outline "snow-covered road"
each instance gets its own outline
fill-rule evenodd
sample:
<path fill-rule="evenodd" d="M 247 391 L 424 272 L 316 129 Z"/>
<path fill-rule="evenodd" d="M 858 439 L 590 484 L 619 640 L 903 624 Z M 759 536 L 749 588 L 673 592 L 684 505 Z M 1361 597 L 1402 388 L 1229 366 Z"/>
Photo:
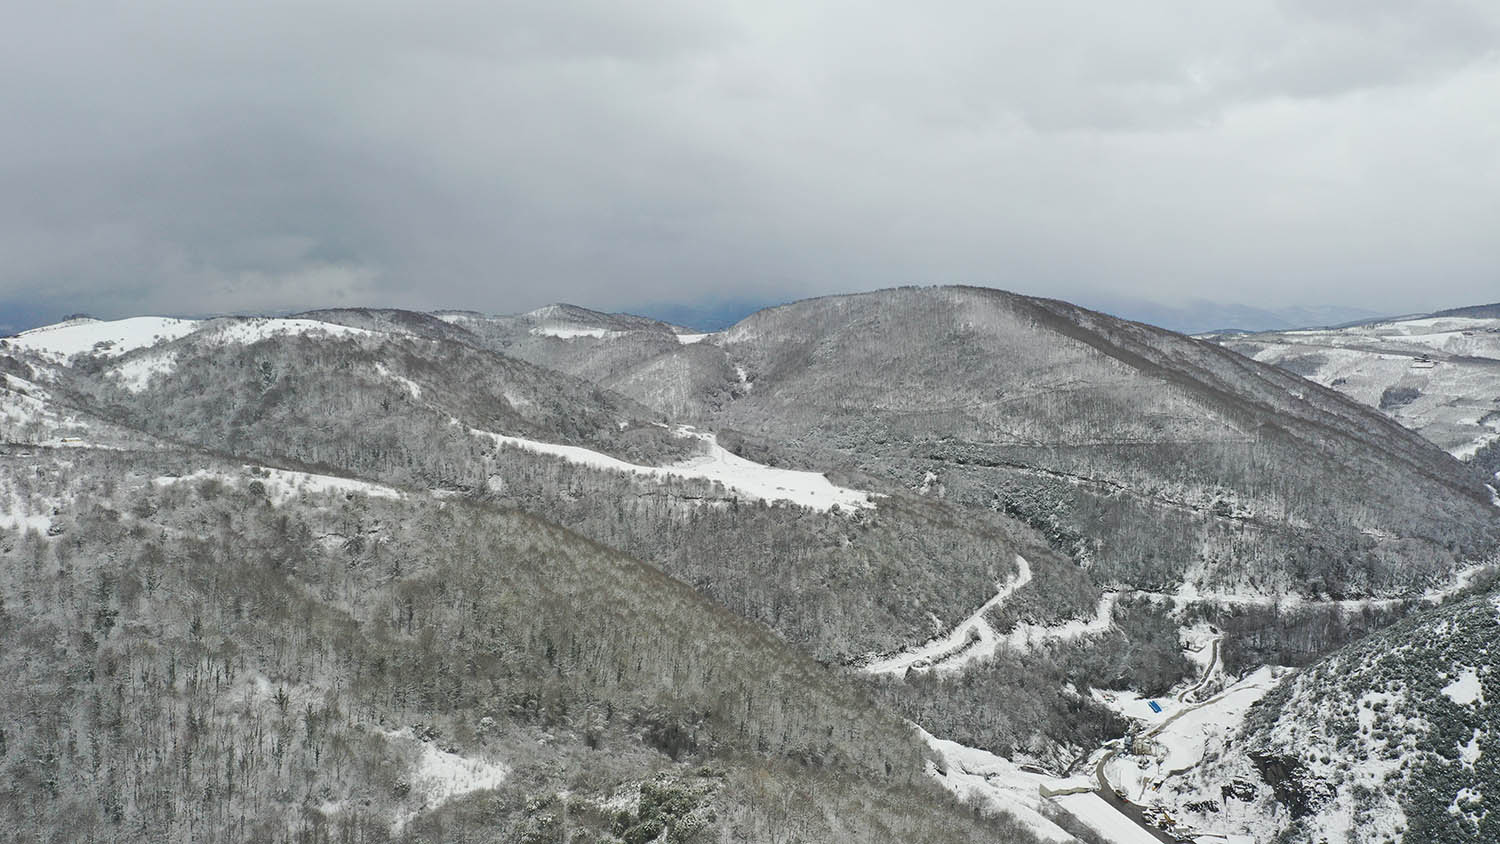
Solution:
<path fill-rule="evenodd" d="M 1031 566 L 1025 558 L 1016 554 L 1017 573 L 1008 580 L 997 584 L 996 594 L 946 634 L 894 655 L 869 662 L 862 669 L 865 673 L 877 675 L 903 675 L 907 670 L 950 672 L 963 670 L 976 661 L 992 656 L 1003 647 L 1015 651 L 1025 651 L 1044 642 L 1067 641 L 1108 631 L 1113 622 L 1113 611 L 1118 595 L 1107 591 L 1100 599 L 1092 618 L 1076 619 L 1049 625 L 1022 622 L 1004 634 L 998 633 L 986 618 L 988 612 L 1002 604 L 1032 580 Z"/>
<path fill-rule="evenodd" d="M 1032 573 L 1028 561 L 1018 553 L 1014 558 L 1018 570 L 1009 580 L 996 584 L 997 592 L 974 613 L 961 622 L 948 633 L 918 647 L 866 665 L 864 671 L 871 674 L 904 674 L 908 669 L 935 668 L 942 670 L 959 670 L 975 660 L 992 654 L 1001 640 L 985 617 L 990 610 L 1002 604 L 1017 590 L 1031 581 Z"/>

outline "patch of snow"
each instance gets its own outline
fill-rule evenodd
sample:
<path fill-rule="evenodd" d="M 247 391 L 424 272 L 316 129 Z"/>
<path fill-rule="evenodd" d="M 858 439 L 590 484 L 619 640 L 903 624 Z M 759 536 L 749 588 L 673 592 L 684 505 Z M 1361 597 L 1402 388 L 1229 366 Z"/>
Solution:
<path fill-rule="evenodd" d="M 607 339 L 621 336 L 628 332 L 592 327 L 566 326 L 538 326 L 530 330 L 531 335 L 550 337 L 561 339 L 575 339 L 585 337 L 595 339 Z"/>
<path fill-rule="evenodd" d="M 959 798 L 978 799 L 1013 816 L 1043 841 L 1072 842 L 1074 838 L 1042 813 L 1045 799 L 1041 796 L 1041 787 L 1046 786 L 1062 790 L 1066 786 L 1089 789 L 1091 783 L 1086 777 L 1068 781 L 1060 781 L 1046 775 L 1025 771 L 1011 761 L 983 750 L 968 747 L 949 740 L 938 739 L 918 727 L 919 736 L 942 758 L 942 767 L 929 764 L 928 773 Z"/>
<path fill-rule="evenodd" d="M 401 384 L 414 399 L 420 399 L 422 392 L 421 385 L 414 381 L 403 376 L 392 374 L 388 368 L 382 363 L 376 363 L 375 368 L 378 374 L 395 381 Z"/>
<path fill-rule="evenodd" d="M 204 324 L 200 321 L 161 317 L 144 316 L 108 321 L 80 319 L 32 329 L 6 340 L 9 345 L 35 353 L 55 363 L 63 363 L 76 354 L 87 353 L 105 357 L 115 357 L 132 350 L 170 341 L 194 332 Z"/>
<path fill-rule="evenodd" d="M 45 507 L 37 509 L 47 509 L 48 513 L 38 512 L 21 499 L 12 491 L 0 512 L 0 528 L 6 528 L 24 533 L 30 530 L 35 530 L 45 535 L 52 526 L 50 508 Z"/>
<path fill-rule="evenodd" d="M 14 391 L 23 392 L 36 399 L 47 400 L 51 398 L 50 392 L 30 381 L 8 373 L 3 373 L 4 387 Z"/>
<path fill-rule="evenodd" d="M 236 343 L 249 345 L 272 337 L 313 334 L 325 334 L 337 337 L 370 336 L 374 333 L 368 330 L 315 320 L 288 318 L 248 318 L 217 322 L 215 326 L 202 332 L 202 338 L 206 341 L 223 345 Z"/>
<path fill-rule="evenodd" d="M 1483 736 L 1482 730 L 1475 728 L 1470 739 L 1466 744 L 1459 747 L 1459 755 L 1462 762 L 1472 769 L 1474 765 L 1481 757 L 1483 752 L 1480 746 L 1480 741 Z"/>
<path fill-rule="evenodd" d="M 58 407 L 49 400 L 39 397 L 49 395 L 44 391 L 28 390 L 26 394 L 0 389 L 0 438 L 14 442 L 55 447 L 68 447 L 84 445 L 83 435 L 89 432 L 89 423 L 64 407 Z M 23 384 L 30 383 L 20 379 L 14 380 Z"/>
<path fill-rule="evenodd" d="M 680 344 L 694 344 L 699 343 L 709 337 L 714 336 L 710 333 L 701 333 L 691 334 L 685 333 L 675 335 Z"/>
<path fill-rule="evenodd" d="M 1474 456 L 1479 450 L 1500 439 L 1500 433 L 1491 433 L 1478 436 L 1469 442 L 1450 449 L 1449 453 L 1457 459 L 1465 461 Z M 1478 425 L 1478 419 L 1473 424 Z"/>
<path fill-rule="evenodd" d="M 1094 688 L 1091 694 L 1093 699 L 1106 707 L 1132 719 L 1150 724 L 1158 724 L 1176 713 L 1178 706 L 1177 702 L 1164 697 L 1146 697 L 1132 690 L 1105 690 Z M 1160 711 L 1154 710 L 1149 705 L 1154 702 L 1160 707 Z"/>
<path fill-rule="evenodd" d="M 520 409 L 533 406 L 534 402 L 524 396 L 507 391 L 504 391 L 501 396 L 514 408 Z"/>
<path fill-rule="evenodd" d="M 158 375 L 168 374 L 176 367 L 177 355 L 169 350 L 157 353 L 149 353 L 129 359 L 114 369 L 112 373 L 119 381 L 122 387 L 133 393 L 143 392 L 149 385 L 151 379 Z"/>
<path fill-rule="evenodd" d="M 234 486 L 260 481 L 273 504 L 280 505 L 298 496 L 324 494 L 361 495 L 390 499 L 401 499 L 404 493 L 391 487 L 362 480 L 249 465 L 245 465 L 241 475 L 205 469 L 183 476 L 163 476 L 153 479 L 154 484 L 163 485 L 212 479 Z"/>
<path fill-rule="evenodd" d="M 1441 692 L 1456 704 L 1462 706 L 1467 706 L 1473 704 L 1477 701 L 1483 704 L 1483 691 L 1478 673 L 1472 668 L 1465 668 L 1456 679 L 1443 688 Z"/>
<path fill-rule="evenodd" d="M 1091 792 L 1063 795 L 1053 798 L 1054 802 L 1110 844 L 1160 844 L 1157 838 L 1131 822 L 1112 807 L 1097 793 Z"/>
<path fill-rule="evenodd" d="M 573 463 L 604 471 L 618 471 L 657 479 L 671 478 L 700 479 L 718 482 L 730 491 L 754 500 L 783 501 L 817 510 L 827 511 L 836 506 L 851 508 L 870 508 L 875 506 L 871 493 L 835 486 L 822 473 L 775 468 L 756 463 L 737 456 L 720 446 L 713 434 L 698 433 L 685 427 L 677 429 L 680 435 L 696 437 L 706 444 L 708 453 L 663 467 L 640 466 L 584 447 L 548 443 L 469 428 L 472 434 L 488 438 L 498 444 L 561 458 Z"/>
<path fill-rule="evenodd" d="M 450 800 L 474 792 L 496 788 L 503 783 L 509 773 L 509 768 L 502 764 L 442 750 L 431 742 L 421 742 L 408 730 L 384 732 L 388 741 L 420 744 L 420 754 L 410 776 L 411 795 L 418 806 L 398 816 L 396 826 L 398 830 L 419 813 L 435 809 Z"/>

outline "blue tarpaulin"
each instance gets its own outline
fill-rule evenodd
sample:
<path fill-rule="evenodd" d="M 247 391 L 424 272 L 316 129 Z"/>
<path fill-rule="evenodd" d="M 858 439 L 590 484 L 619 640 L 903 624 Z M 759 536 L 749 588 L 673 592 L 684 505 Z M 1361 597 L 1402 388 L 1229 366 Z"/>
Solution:
<path fill-rule="evenodd" d="M 1155 700 L 1147 702 L 1151 710 L 1155 713 L 1160 713 L 1163 711 L 1161 706 Z"/>

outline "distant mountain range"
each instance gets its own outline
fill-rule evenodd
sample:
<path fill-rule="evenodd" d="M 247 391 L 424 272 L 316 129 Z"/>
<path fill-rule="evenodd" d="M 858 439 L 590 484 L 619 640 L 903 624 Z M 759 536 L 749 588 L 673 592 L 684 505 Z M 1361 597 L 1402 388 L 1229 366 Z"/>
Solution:
<path fill-rule="evenodd" d="M 1380 318 L 1387 315 L 1364 308 L 1338 305 L 1276 308 L 1271 309 L 1201 300 L 1175 304 L 1165 304 L 1141 299 L 1098 297 L 1084 300 L 1082 304 L 1123 318 L 1146 323 L 1188 334 L 1233 330 L 1246 331 L 1284 330 L 1293 328 L 1334 326 Z"/>

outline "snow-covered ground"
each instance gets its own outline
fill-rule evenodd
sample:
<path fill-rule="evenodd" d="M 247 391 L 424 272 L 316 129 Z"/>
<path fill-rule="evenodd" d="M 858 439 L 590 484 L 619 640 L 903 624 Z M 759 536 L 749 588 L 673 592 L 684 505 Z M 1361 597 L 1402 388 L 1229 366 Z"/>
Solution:
<path fill-rule="evenodd" d="M 4 388 L 0 390 L 0 440 L 17 443 L 54 446 L 81 444 L 90 433 L 90 425 L 78 413 L 57 405 L 51 400 L 48 392 L 23 379 L 7 375 Z"/>
<path fill-rule="evenodd" d="M 131 392 L 138 393 L 144 391 L 154 376 L 168 374 L 174 370 L 177 362 L 177 355 L 171 351 L 161 351 L 141 354 L 126 360 L 113 370 L 112 374 L 119 380 L 120 385 Z"/>
<path fill-rule="evenodd" d="M 420 399 L 422 392 L 422 388 L 420 384 L 409 378 L 392 373 L 386 365 L 382 363 L 375 364 L 376 373 L 384 377 L 390 379 L 403 386 L 413 399 Z"/>
<path fill-rule="evenodd" d="M 555 325 L 549 326 L 543 326 L 533 327 L 530 331 L 531 335 L 549 337 L 561 339 L 576 339 L 580 338 L 607 339 L 622 336 L 627 332 L 594 327 L 564 326 Z"/>
<path fill-rule="evenodd" d="M 1085 776 L 1064 780 L 1025 770 L 1009 760 L 983 750 L 968 747 L 949 740 L 939 739 L 919 728 L 920 735 L 942 760 L 942 766 L 929 766 L 929 773 L 960 798 L 978 799 L 1015 817 L 1043 841 L 1070 842 L 1076 840 L 1043 814 L 1048 800 L 1040 794 L 1043 786 L 1060 791 L 1074 788 L 1087 789 L 1092 787 L 1090 779 Z"/>
<path fill-rule="evenodd" d="M 52 511 L 60 502 L 48 502 L 31 499 L 24 499 L 12 489 L 6 489 L 0 499 L 0 527 L 23 532 L 34 530 L 44 534 L 52 527 Z"/>
<path fill-rule="evenodd" d="M 387 740 L 397 744 L 416 745 L 419 750 L 416 762 L 408 777 L 410 789 L 408 800 L 412 807 L 397 815 L 395 826 L 398 831 L 417 815 L 437 808 L 447 801 L 474 792 L 498 787 L 509 774 L 509 768 L 500 763 L 444 751 L 431 742 L 422 742 L 414 736 L 411 730 L 383 732 Z"/>
<path fill-rule="evenodd" d="M 403 497 L 403 493 L 395 488 L 362 480 L 251 465 L 245 465 L 241 473 L 229 473 L 206 469 L 182 476 L 166 476 L 155 478 L 152 483 L 164 485 L 212 479 L 236 486 L 256 481 L 261 482 L 271 503 L 279 505 L 298 496 L 327 494 L 362 495 L 379 498 L 396 499 Z"/>
<path fill-rule="evenodd" d="M 705 442 L 706 453 L 664 467 L 652 467 L 635 464 L 583 447 L 549 443 L 470 428 L 472 434 L 490 439 L 497 444 L 561 458 L 570 462 L 600 470 L 616 471 L 657 479 L 674 478 L 710 480 L 719 483 L 732 493 L 754 500 L 781 501 L 825 511 L 837 506 L 848 508 L 869 508 L 875 506 L 873 494 L 867 492 L 835 486 L 821 473 L 775 468 L 756 463 L 737 456 L 720 446 L 713 434 L 697 432 L 685 427 L 677 429 L 681 435 L 695 437 Z"/>
<path fill-rule="evenodd" d="M 1158 839 L 1125 818 L 1094 791 L 1059 796 L 1053 799 L 1057 804 L 1111 844 L 1160 844 Z"/>
<path fill-rule="evenodd" d="M 82 354 L 111 358 L 194 335 L 211 344 L 252 343 L 272 337 L 316 333 L 332 336 L 363 336 L 373 333 L 367 330 L 314 320 L 283 318 L 235 318 L 196 320 L 145 316 L 109 321 L 78 319 L 33 329 L 0 341 L 0 347 L 34 354 L 49 364 L 62 364 L 75 355 Z M 153 377 L 172 372 L 178 360 L 175 351 L 138 354 L 123 362 L 110 372 L 126 390 L 137 392 L 145 390 Z"/>
<path fill-rule="evenodd" d="M 1262 362 L 1280 365 L 1385 413 L 1463 460 L 1484 444 L 1500 437 L 1500 319 L 1420 318 L 1335 329 L 1218 336 L 1215 340 Z"/>
<path fill-rule="evenodd" d="M 182 337 L 199 329 L 203 324 L 199 321 L 164 317 L 145 316 L 108 321 L 89 319 L 77 319 L 29 330 L 0 342 L 34 353 L 54 363 L 62 363 L 75 354 L 86 353 L 110 357 Z"/>
<path fill-rule="evenodd" d="M 299 335 L 318 333 L 336 337 L 369 336 L 375 333 L 368 330 L 315 320 L 283 318 L 249 318 L 213 322 L 212 326 L 203 331 L 203 339 L 208 342 L 222 344 L 252 344 L 272 337 Z"/>
<path fill-rule="evenodd" d="M 1457 705 L 1466 706 L 1473 704 L 1478 701 L 1482 706 L 1484 702 L 1481 682 L 1478 672 L 1473 668 L 1466 668 L 1452 681 L 1440 691 Z"/>
<path fill-rule="evenodd" d="M 1183 773 L 1202 762 L 1205 754 L 1224 745 L 1239 728 L 1250 705 L 1265 695 L 1275 684 L 1280 675 L 1270 667 L 1262 667 L 1200 705 L 1180 705 L 1167 710 L 1144 735 L 1151 745 L 1149 754 L 1117 754 L 1106 767 L 1106 773 L 1111 783 L 1125 791 L 1127 798 L 1138 803 L 1149 804 L 1168 779 Z"/>
<path fill-rule="evenodd" d="M 680 344 L 692 344 L 702 342 L 707 338 L 713 336 L 711 333 L 684 333 L 675 335 Z"/>
<path fill-rule="evenodd" d="M 1104 758 L 1101 769 L 1109 783 L 1133 803 L 1147 808 L 1148 814 L 1161 816 L 1210 840 L 1256 840 L 1251 834 L 1263 820 L 1257 811 L 1247 807 L 1223 805 L 1219 781 L 1206 782 L 1194 774 L 1206 760 L 1219 758 L 1230 751 L 1251 705 L 1268 693 L 1286 673 L 1286 669 L 1263 667 L 1238 680 L 1200 704 L 1189 704 L 1185 694 L 1154 699 L 1163 710 L 1156 713 L 1143 705 L 1147 701 L 1133 694 L 1099 693 L 1095 697 L 1125 715 L 1142 722 L 1145 728 L 1130 746 L 1122 746 Z M 1207 813 L 1200 808 L 1211 804 L 1215 810 Z"/>

